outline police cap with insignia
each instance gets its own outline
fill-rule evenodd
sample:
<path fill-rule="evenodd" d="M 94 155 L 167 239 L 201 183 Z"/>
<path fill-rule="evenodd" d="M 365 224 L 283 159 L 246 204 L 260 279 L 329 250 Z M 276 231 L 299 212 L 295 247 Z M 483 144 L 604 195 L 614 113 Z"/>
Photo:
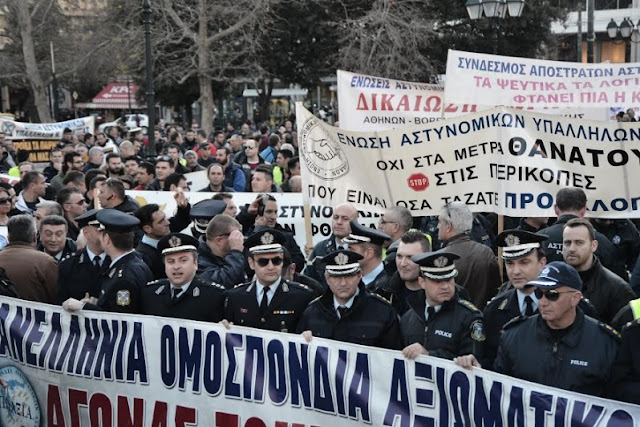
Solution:
<path fill-rule="evenodd" d="M 539 276 L 534 280 L 527 283 L 528 286 L 534 286 L 543 289 L 554 289 L 563 286 L 569 287 L 579 291 L 582 291 L 583 282 L 579 274 L 574 267 L 560 261 L 555 261 L 546 265 L 542 270 Z"/>
<path fill-rule="evenodd" d="M 244 244 L 250 254 L 262 254 L 283 252 L 283 246 L 286 241 L 285 235 L 277 230 L 270 228 L 265 228 L 252 234 L 247 238 Z"/>
<path fill-rule="evenodd" d="M 412 256 L 412 261 L 419 265 L 422 276 L 434 281 L 445 281 L 455 277 L 458 275 L 458 270 L 456 269 L 454 261 L 460 258 L 458 255 L 452 253 L 442 252 L 436 252 L 434 253 L 423 253 Z"/>
<path fill-rule="evenodd" d="M 189 251 L 196 252 L 199 243 L 197 239 L 188 235 L 180 233 L 172 233 L 159 240 L 157 248 L 163 256 L 172 253 Z"/>
<path fill-rule="evenodd" d="M 206 233 L 206 229 L 211 219 L 217 215 L 222 213 L 226 210 L 227 204 L 222 200 L 212 200 L 203 200 L 193 205 L 190 210 L 190 217 L 194 222 L 194 227 L 198 232 L 203 234 Z"/>
<path fill-rule="evenodd" d="M 351 231 L 349 235 L 342 240 L 346 243 L 353 244 L 370 243 L 381 246 L 383 245 L 385 241 L 391 240 L 390 236 L 377 230 L 362 225 L 353 219 L 350 223 Z"/>
<path fill-rule="evenodd" d="M 102 209 L 96 214 L 96 218 L 100 224 L 100 229 L 110 232 L 116 232 L 123 233 L 132 232 L 139 226 L 140 222 L 136 217 L 112 208 L 105 208 L 107 209 Z"/>
<path fill-rule="evenodd" d="M 326 266 L 325 271 L 328 276 L 344 276 L 353 275 L 361 271 L 359 261 L 363 259 L 363 256 L 355 252 L 342 249 L 333 252 L 323 257 L 322 261 Z"/>
<path fill-rule="evenodd" d="M 502 258 L 506 260 L 513 260 L 525 257 L 532 253 L 541 247 L 541 242 L 548 240 L 547 236 L 537 234 L 522 230 L 510 229 L 512 230 L 506 230 L 499 234 L 496 239 L 496 245 L 503 248 L 502 253 Z"/>
<path fill-rule="evenodd" d="M 90 225 L 98 227 L 101 225 L 97 219 L 97 213 L 101 210 L 97 209 L 92 209 L 80 215 L 75 218 L 79 228 L 82 228 Z"/>

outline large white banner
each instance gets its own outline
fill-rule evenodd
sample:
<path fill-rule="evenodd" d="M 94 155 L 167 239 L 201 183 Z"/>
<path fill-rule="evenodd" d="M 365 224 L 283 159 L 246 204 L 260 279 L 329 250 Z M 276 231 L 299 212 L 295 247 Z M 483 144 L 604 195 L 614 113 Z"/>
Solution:
<path fill-rule="evenodd" d="M 491 211 L 510 216 L 553 216 L 554 196 L 560 188 L 572 186 L 584 189 L 587 195 L 589 216 L 614 218 L 639 217 L 640 188 L 636 182 L 640 174 L 640 123 L 620 124 L 579 120 L 506 108 L 496 108 L 423 126 L 417 126 L 381 132 L 352 132 L 339 129 L 322 122 L 298 104 L 297 113 L 304 195 L 314 204 L 332 205 L 348 202 L 363 210 L 382 211 L 389 206 L 400 205 L 409 208 L 414 215 L 436 215 L 447 202 L 460 200 L 465 203 L 475 212 Z"/>
<path fill-rule="evenodd" d="M 298 245 L 303 249 L 306 244 L 303 198 L 301 193 L 270 193 L 276 198 L 278 206 L 278 217 L 277 222 L 286 229 L 292 232 Z M 331 227 L 333 212 L 333 206 L 312 205 L 310 209 L 311 215 L 311 225 L 314 245 L 327 238 L 331 235 Z M 174 192 L 156 191 L 127 191 L 126 193 L 137 201 L 141 206 L 151 203 L 159 204 L 169 218 L 174 215 L 177 207 L 174 197 Z M 233 193 L 233 199 L 238 208 L 251 203 L 256 197 L 256 193 Z M 362 224 L 371 227 L 377 225 L 380 215 L 365 211 L 361 211 L 358 221 Z M 202 200 L 210 199 L 215 193 L 188 192 L 186 196 L 192 205 Z"/>
<path fill-rule="evenodd" d="M 462 104 L 467 103 L 482 103 L 486 105 L 501 105 L 519 107 L 563 108 L 588 106 L 593 107 L 627 106 L 632 107 L 640 104 L 640 63 L 613 64 L 609 63 L 591 64 L 530 59 L 449 50 L 447 60 L 445 98 L 447 102 Z"/>
<path fill-rule="evenodd" d="M 0 297 L 0 378 L 6 386 L 0 387 L 0 425 L 7 427 L 116 426 L 298 427 L 309 426 L 361 426 L 540 425 L 575 425 L 631 427 L 640 424 L 640 406 L 587 396 L 517 380 L 481 369 L 461 370 L 450 361 L 422 356 L 415 361 L 405 360 L 400 352 L 349 344 L 316 338 L 307 343 L 298 335 L 233 326 L 228 330 L 217 324 L 144 316 L 91 312 L 67 313 L 55 306 Z"/>

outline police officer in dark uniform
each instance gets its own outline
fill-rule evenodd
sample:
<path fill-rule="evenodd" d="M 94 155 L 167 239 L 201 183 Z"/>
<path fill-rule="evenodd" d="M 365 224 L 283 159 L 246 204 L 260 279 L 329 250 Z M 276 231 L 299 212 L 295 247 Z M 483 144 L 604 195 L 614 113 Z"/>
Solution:
<path fill-rule="evenodd" d="M 353 343 L 391 349 L 402 349 L 402 343 L 397 313 L 388 301 L 376 294 L 367 291 L 362 280 L 361 268 L 359 262 L 363 258 L 359 253 L 341 249 L 323 257 L 322 261 L 325 266 L 325 278 L 329 288 L 322 296 L 314 300 L 305 311 L 297 329 L 309 342 L 313 336 Z"/>
<path fill-rule="evenodd" d="M 283 257 L 282 253 L 286 238 L 283 234 L 276 230 L 269 228 L 265 228 L 253 234 L 246 240 L 245 245 L 249 254 L 248 262 L 251 269 L 255 271 L 254 279 L 250 282 L 237 286 L 233 289 L 228 291 L 225 306 L 225 320 L 236 325 L 252 327 L 260 329 L 294 333 L 304 310 L 312 299 L 313 295 L 312 291 L 305 286 L 298 283 L 285 280 L 282 276 Z"/>
<path fill-rule="evenodd" d="M 599 396 L 605 395 L 611 372 L 618 350 L 619 334 L 613 328 L 586 315 L 578 307 L 581 297 L 582 281 L 578 273 L 574 268 L 563 262 L 551 262 L 542 271 L 539 277 L 528 284 L 535 286 L 535 293 L 538 299 L 539 315 L 517 318 L 505 325 L 494 366 L 495 371 L 517 378 L 567 390 Z"/>
<path fill-rule="evenodd" d="M 76 252 L 60 262 L 59 266 L 58 287 L 56 297 L 56 303 L 61 304 L 69 298 L 80 300 L 88 296 L 98 298 L 100 294 L 100 288 L 99 279 L 102 267 L 109 265 L 111 261 L 101 247 L 99 225 L 96 216 L 99 210 L 93 209 L 84 213 L 76 218 L 78 226 L 82 230 L 87 243 L 83 250 Z"/>
<path fill-rule="evenodd" d="M 215 216 L 224 212 L 227 206 L 223 200 L 216 200 L 206 199 L 208 200 L 203 200 L 193 205 L 189 213 L 190 217 L 193 221 L 193 225 L 191 231 L 192 236 L 203 241 L 209 223 Z"/>
<path fill-rule="evenodd" d="M 617 219 L 593 218 L 591 221 L 595 229 L 609 239 L 613 245 L 615 258 L 623 261 L 625 266 L 628 271 L 632 271 L 637 261 L 640 251 L 640 233 L 633 222 L 628 219 Z"/>
<path fill-rule="evenodd" d="M 100 280 L 101 292 L 97 301 L 84 299 L 80 301 L 71 298 L 63 303 L 63 307 L 71 312 L 80 309 L 97 310 L 113 312 L 136 313 L 141 313 L 140 296 L 142 290 L 153 277 L 151 271 L 139 254 L 133 250 L 134 236 L 134 231 L 139 224 L 139 220 L 133 216 L 108 207 L 99 211 L 95 217 L 100 224 L 102 248 L 112 260 L 108 268 L 103 269 Z"/>
<path fill-rule="evenodd" d="M 159 240 L 158 246 L 163 258 L 167 279 L 161 279 L 148 283 L 142 292 L 142 313 L 152 315 L 201 321 L 218 322 L 222 320 L 224 315 L 225 288 L 217 283 L 206 282 L 196 276 L 197 268 L 197 251 L 198 240 L 190 236 L 179 233 L 172 233 Z"/>
<path fill-rule="evenodd" d="M 621 343 L 617 359 L 613 367 L 611 392 L 609 397 L 614 399 L 640 405 L 640 354 L 638 351 L 638 342 L 640 342 L 640 318 L 629 322 L 622 328 L 621 339 Z"/>
<path fill-rule="evenodd" d="M 455 278 L 458 273 L 454 261 L 460 258 L 456 253 L 439 252 L 414 255 L 411 260 L 420 265 L 421 275 L 418 280 L 425 293 L 409 294 L 408 301 L 410 308 L 401 318 L 401 325 L 405 348 L 402 350 L 406 358 L 413 359 L 420 355 L 429 355 L 451 360 L 457 357 L 471 354 L 478 358 L 482 357 L 483 351 L 484 332 L 482 312 L 467 300 L 461 299 L 456 291 Z"/>
<path fill-rule="evenodd" d="M 363 257 L 360 261 L 362 280 L 367 290 L 378 294 L 390 300 L 391 292 L 389 285 L 390 275 L 385 268 L 385 264 L 383 260 L 383 247 L 386 242 L 391 240 L 390 236 L 377 230 L 362 225 L 353 219 L 350 223 L 351 231 L 349 235 L 342 240 L 349 245 L 349 249 L 359 254 Z"/>

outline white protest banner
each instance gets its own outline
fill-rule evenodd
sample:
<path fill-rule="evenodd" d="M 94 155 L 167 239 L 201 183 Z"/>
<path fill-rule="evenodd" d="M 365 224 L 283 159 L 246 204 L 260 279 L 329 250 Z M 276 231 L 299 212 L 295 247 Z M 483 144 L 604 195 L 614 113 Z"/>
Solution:
<path fill-rule="evenodd" d="M 378 131 L 428 123 L 473 112 L 485 110 L 491 107 L 484 105 L 459 105 L 448 103 L 442 116 L 444 86 L 440 85 L 401 81 L 338 70 L 337 75 L 339 115 L 340 128 L 353 131 Z M 568 109 L 555 109 L 533 108 L 534 111 L 563 116 L 591 120 L 609 120 L 608 107 L 586 108 L 582 106 Z"/>
<path fill-rule="evenodd" d="M 445 93 L 445 101 L 459 104 L 474 103 L 520 107 L 560 108 L 589 106 L 607 108 L 614 105 L 622 105 L 634 106 L 640 103 L 640 64 L 636 63 L 613 64 L 609 63 L 591 64 L 530 59 L 449 50 L 447 61 Z"/>
<path fill-rule="evenodd" d="M 312 203 L 333 206 L 347 202 L 359 209 L 381 212 L 389 206 L 398 205 L 407 207 L 415 215 L 437 215 L 444 204 L 458 200 L 466 203 L 474 213 L 490 211 L 509 216 L 553 216 L 554 196 L 559 189 L 568 186 L 583 188 L 587 195 L 589 216 L 613 218 L 640 217 L 640 189 L 635 182 L 640 175 L 640 123 L 614 123 L 578 120 L 506 108 L 496 108 L 419 127 L 411 127 L 381 132 L 351 132 L 338 129 L 320 121 L 299 104 L 297 110 L 304 197 L 308 197 Z"/>
<path fill-rule="evenodd" d="M 94 116 L 89 116 L 61 122 L 51 123 L 26 123 L 8 120 L 4 118 L 0 118 L 0 128 L 6 136 L 6 138 L 13 141 L 13 145 L 16 150 L 26 150 L 30 152 L 29 161 L 34 162 L 48 162 L 51 149 L 55 148 L 60 140 L 64 129 L 68 128 L 74 133 L 80 132 L 87 133 L 93 133 L 95 120 Z"/>
<path fill-rule="evenodd" d="M 276 198 L 278 205 L 278 217 L 277 222 L 287 230 L 292 232 L 298 245 L 302 248 L 306 245 L 303 210 L 303 199 L 301 193 L 270 193 Z M 137 191 L 129 190 L 125 192 L 143 206 L 150 203 L 157 203 L 169 218 L 175 214 L 177 207 L 174 197 L 174 192 L 162 191 Z M 333 213 L 333 207 L 328 206 L 314 205 L 311 209 L 311 219 L 314 245 L 327 238 L 331 235 L 331 225 Z M 256 197 L 256 193 L 232 193 L 235 204 L 240 208 L 246 204 L 250 204 Z M 361 211 L 359 220 L 361 224 L 371 227 L 377 225 L 380 216 L 369 212 Z M 186 196 L 192 205 L 202 200 L 209 199 L 216 193 L 200 192 L 187 192 Z"/>
<path fill-rule="evenodd" d="M 640 424 L 640 407 L 530 383 L 479 369 L 462 370 L 450 361 L 422 356 L 414 361 L 406 360 L 399 352 L 315 338 L 308 344 L 298 335 L 233 326 L 228 331 L 222 325 L 148 316 L 107 313 L 90 311 L 71 314 L 56 306 L 2 297 L 0 303 L 0 378 L 7 387 L 0 387 L 0 425 L 7 427 L 117 426 L 292 427 L 337 425 L 346 427 L 366 424 L 374 426 L 525 425 L 576 425 L 630 427 Z"/>

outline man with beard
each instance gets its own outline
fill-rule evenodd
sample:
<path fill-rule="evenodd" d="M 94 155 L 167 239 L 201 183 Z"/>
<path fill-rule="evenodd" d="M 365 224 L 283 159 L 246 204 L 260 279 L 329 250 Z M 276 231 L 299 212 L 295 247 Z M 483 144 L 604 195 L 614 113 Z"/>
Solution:
<path fill-rule="evenodd" d="M 128 213 L 132 213 L 140 207 L 137 201 L 126 195 L 124 186 L 121 180 L 113 178 L 108 178 L 104 183 L 99 190 L 98 197 L 100 204 L 103 208 L 113 208 L 122 212 Z"/>
<path fill-rule="evenodd" d="M 412 261 L 419 265 L 421 273 L 418 280 L 424 293 L 416 293 L 409 296 L 408 301 L 410 308 L 401 318 L 401 325 L 405 348 L 402 353 L 409 359 L 414 359 L 422 354 L 451 360 L 460 357 L 470 355 L 481 358 L 483 354 L 483 343 L 485 339 L 482 312 L 469 302 L 460 298 L 456 290 L 455 278 L 458 273 L 454 262 L 460 258 L 456 254 L 444 252 L 419 254 L 412 257 Z"/>
<path fill-rule="evenodd" d="M 119 154 L 113 153 L 109 153 L 106 157 L 106 167 L 107 177 L 118 178 L 124 175 L 124 168 L 122 164 L 122 160 Z"/>
<path fill-rule="evenodd" d="M 216 152 L 216 159 L 219 164 L 223 166 L 225 178 L 224 182 L 224 186 L 232 188 L 237 192 L 241 192 L 245 191 L 246 179 L 244 172 L 231 160 L 231 156 L 227 147 L 221 147 Z"/>
<path fill-rule="evenodd" d="M 221 285 L 204 280 L 196 275 L 198 261 L 197 250 L 198 240 L 190 236 L 179 233 L 172 233 L 162 238 L 158 243 L 158 249 L 161 253 L 167 278 L 150 282 L 142 291 L 142 314 L 201 321 L 218 322 L 224 318 L 225 289 Z"/>
<path fill-rule="evenodd" d="M 151 181 L 147 187 L 147 191 L 163 191 L 165 181 L 171 174 L 175 172 L 174 161 L 171 157 L 167 156 L 160 156 L 156 159 L 155 170 L 155 178 Z"/>

